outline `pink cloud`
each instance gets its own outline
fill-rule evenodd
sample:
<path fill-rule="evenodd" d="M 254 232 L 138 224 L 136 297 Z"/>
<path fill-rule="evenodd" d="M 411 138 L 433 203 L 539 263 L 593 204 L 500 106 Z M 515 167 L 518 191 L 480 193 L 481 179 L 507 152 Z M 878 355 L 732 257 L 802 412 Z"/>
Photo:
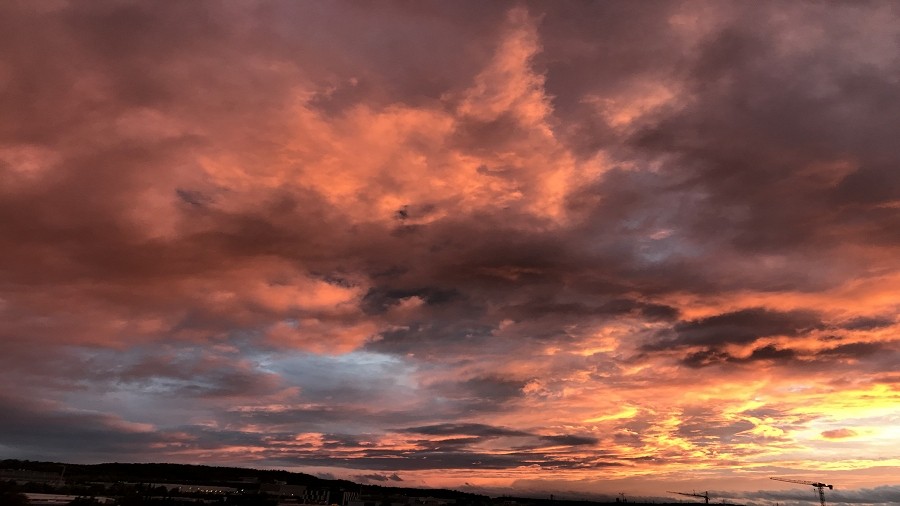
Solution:
<path fill-rule="evenodd" d="M 857 436 L 857 432 L 851 429 L 843 428 L 838 429 L 823 431 L 821 434 L 822 437 L 828 439 L 844 439 L 851 438 Z"/>

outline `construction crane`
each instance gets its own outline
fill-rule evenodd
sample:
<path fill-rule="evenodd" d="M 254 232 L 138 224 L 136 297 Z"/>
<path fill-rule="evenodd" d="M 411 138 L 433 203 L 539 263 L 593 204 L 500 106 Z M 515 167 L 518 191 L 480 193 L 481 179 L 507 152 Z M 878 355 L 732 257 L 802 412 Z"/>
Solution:
<path fill-rule="evenodd" d="M 825 486 L 829 489 L 833 490 L 833 485 L 817 482 L 812 481 L 791 479 L 776 477 L 771 477 L 770 479 L 778 481 L 807 485 L 809 485 L 817 489 L 821 505 L 822 506 L 826 506 L 824 490 Z"/>
<path fill-rule="evenodd" d="M 668 491 L 666 492 L 670 493 L 686 496 L 696 497 L 705 499 L 705 503 L 709 505 L 709 498 L 708 491 L 703 494 L 697 494 L 696 492 L 690 493 L 676 492 L 672 491 Z"/>

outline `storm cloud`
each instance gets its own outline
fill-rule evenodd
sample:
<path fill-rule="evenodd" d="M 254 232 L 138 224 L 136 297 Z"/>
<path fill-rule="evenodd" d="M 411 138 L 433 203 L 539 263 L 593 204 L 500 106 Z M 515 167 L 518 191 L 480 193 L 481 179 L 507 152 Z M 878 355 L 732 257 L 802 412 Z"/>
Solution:
<path fill-rule="evenodd" d="M 0 402 L 0 449 L 11 457 L 77 461 L 149 460 L 281 467 L 387 484 L 445 486 L 565 481 L 618 493 L 639 476 L 678 480 L 687 469 L 704 469 L 702 487 L 757 490 L 758 483 L 733 479 L 742 473 L 802 474 L 800 465 L 853 472 L 856 485 L 890 498 L 883 470 L 900 458 L 891 444 L 896 427 L 900 234 L 898 11 L 889 3 L 601 2 L 296 3 L 287 1 L 158 3 L 106 0 L 94 2 L 7 2 L 0 6 L 0 258 Z"/>

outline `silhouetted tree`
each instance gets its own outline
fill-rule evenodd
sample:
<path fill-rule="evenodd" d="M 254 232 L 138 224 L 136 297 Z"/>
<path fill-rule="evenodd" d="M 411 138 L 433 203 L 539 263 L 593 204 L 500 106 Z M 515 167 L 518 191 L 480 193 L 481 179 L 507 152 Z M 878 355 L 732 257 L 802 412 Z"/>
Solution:
<path fill-rule="evenodd" d="M 17 492 L 0 492 L 0 504 L 3 504 L 5 506 L 26 506 L 30 503 L 25 495 Z"/>
<path fill-rule="evenodd" d="M 16 482 L 11 480 L 11 481 L 0 482 L 0 504 L 7 506 L 20 506 L 29 504 L 27 497 L 21 493 L 22 491 L 21 487 L 16 484 Z"/>

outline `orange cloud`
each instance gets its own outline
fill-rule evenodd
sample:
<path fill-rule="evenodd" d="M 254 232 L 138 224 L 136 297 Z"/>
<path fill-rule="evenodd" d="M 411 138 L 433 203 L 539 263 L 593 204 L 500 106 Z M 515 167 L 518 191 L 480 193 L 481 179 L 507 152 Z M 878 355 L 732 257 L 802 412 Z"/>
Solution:
<path fill-rule="evenodd" d="M 825 431 L 821 432 L 821 436 L 827 439 L 842 439 L 851 438 L 857 435 L 857 433 L 850 429 L 843 428 L 841 429 L 837 429 Z"/>

